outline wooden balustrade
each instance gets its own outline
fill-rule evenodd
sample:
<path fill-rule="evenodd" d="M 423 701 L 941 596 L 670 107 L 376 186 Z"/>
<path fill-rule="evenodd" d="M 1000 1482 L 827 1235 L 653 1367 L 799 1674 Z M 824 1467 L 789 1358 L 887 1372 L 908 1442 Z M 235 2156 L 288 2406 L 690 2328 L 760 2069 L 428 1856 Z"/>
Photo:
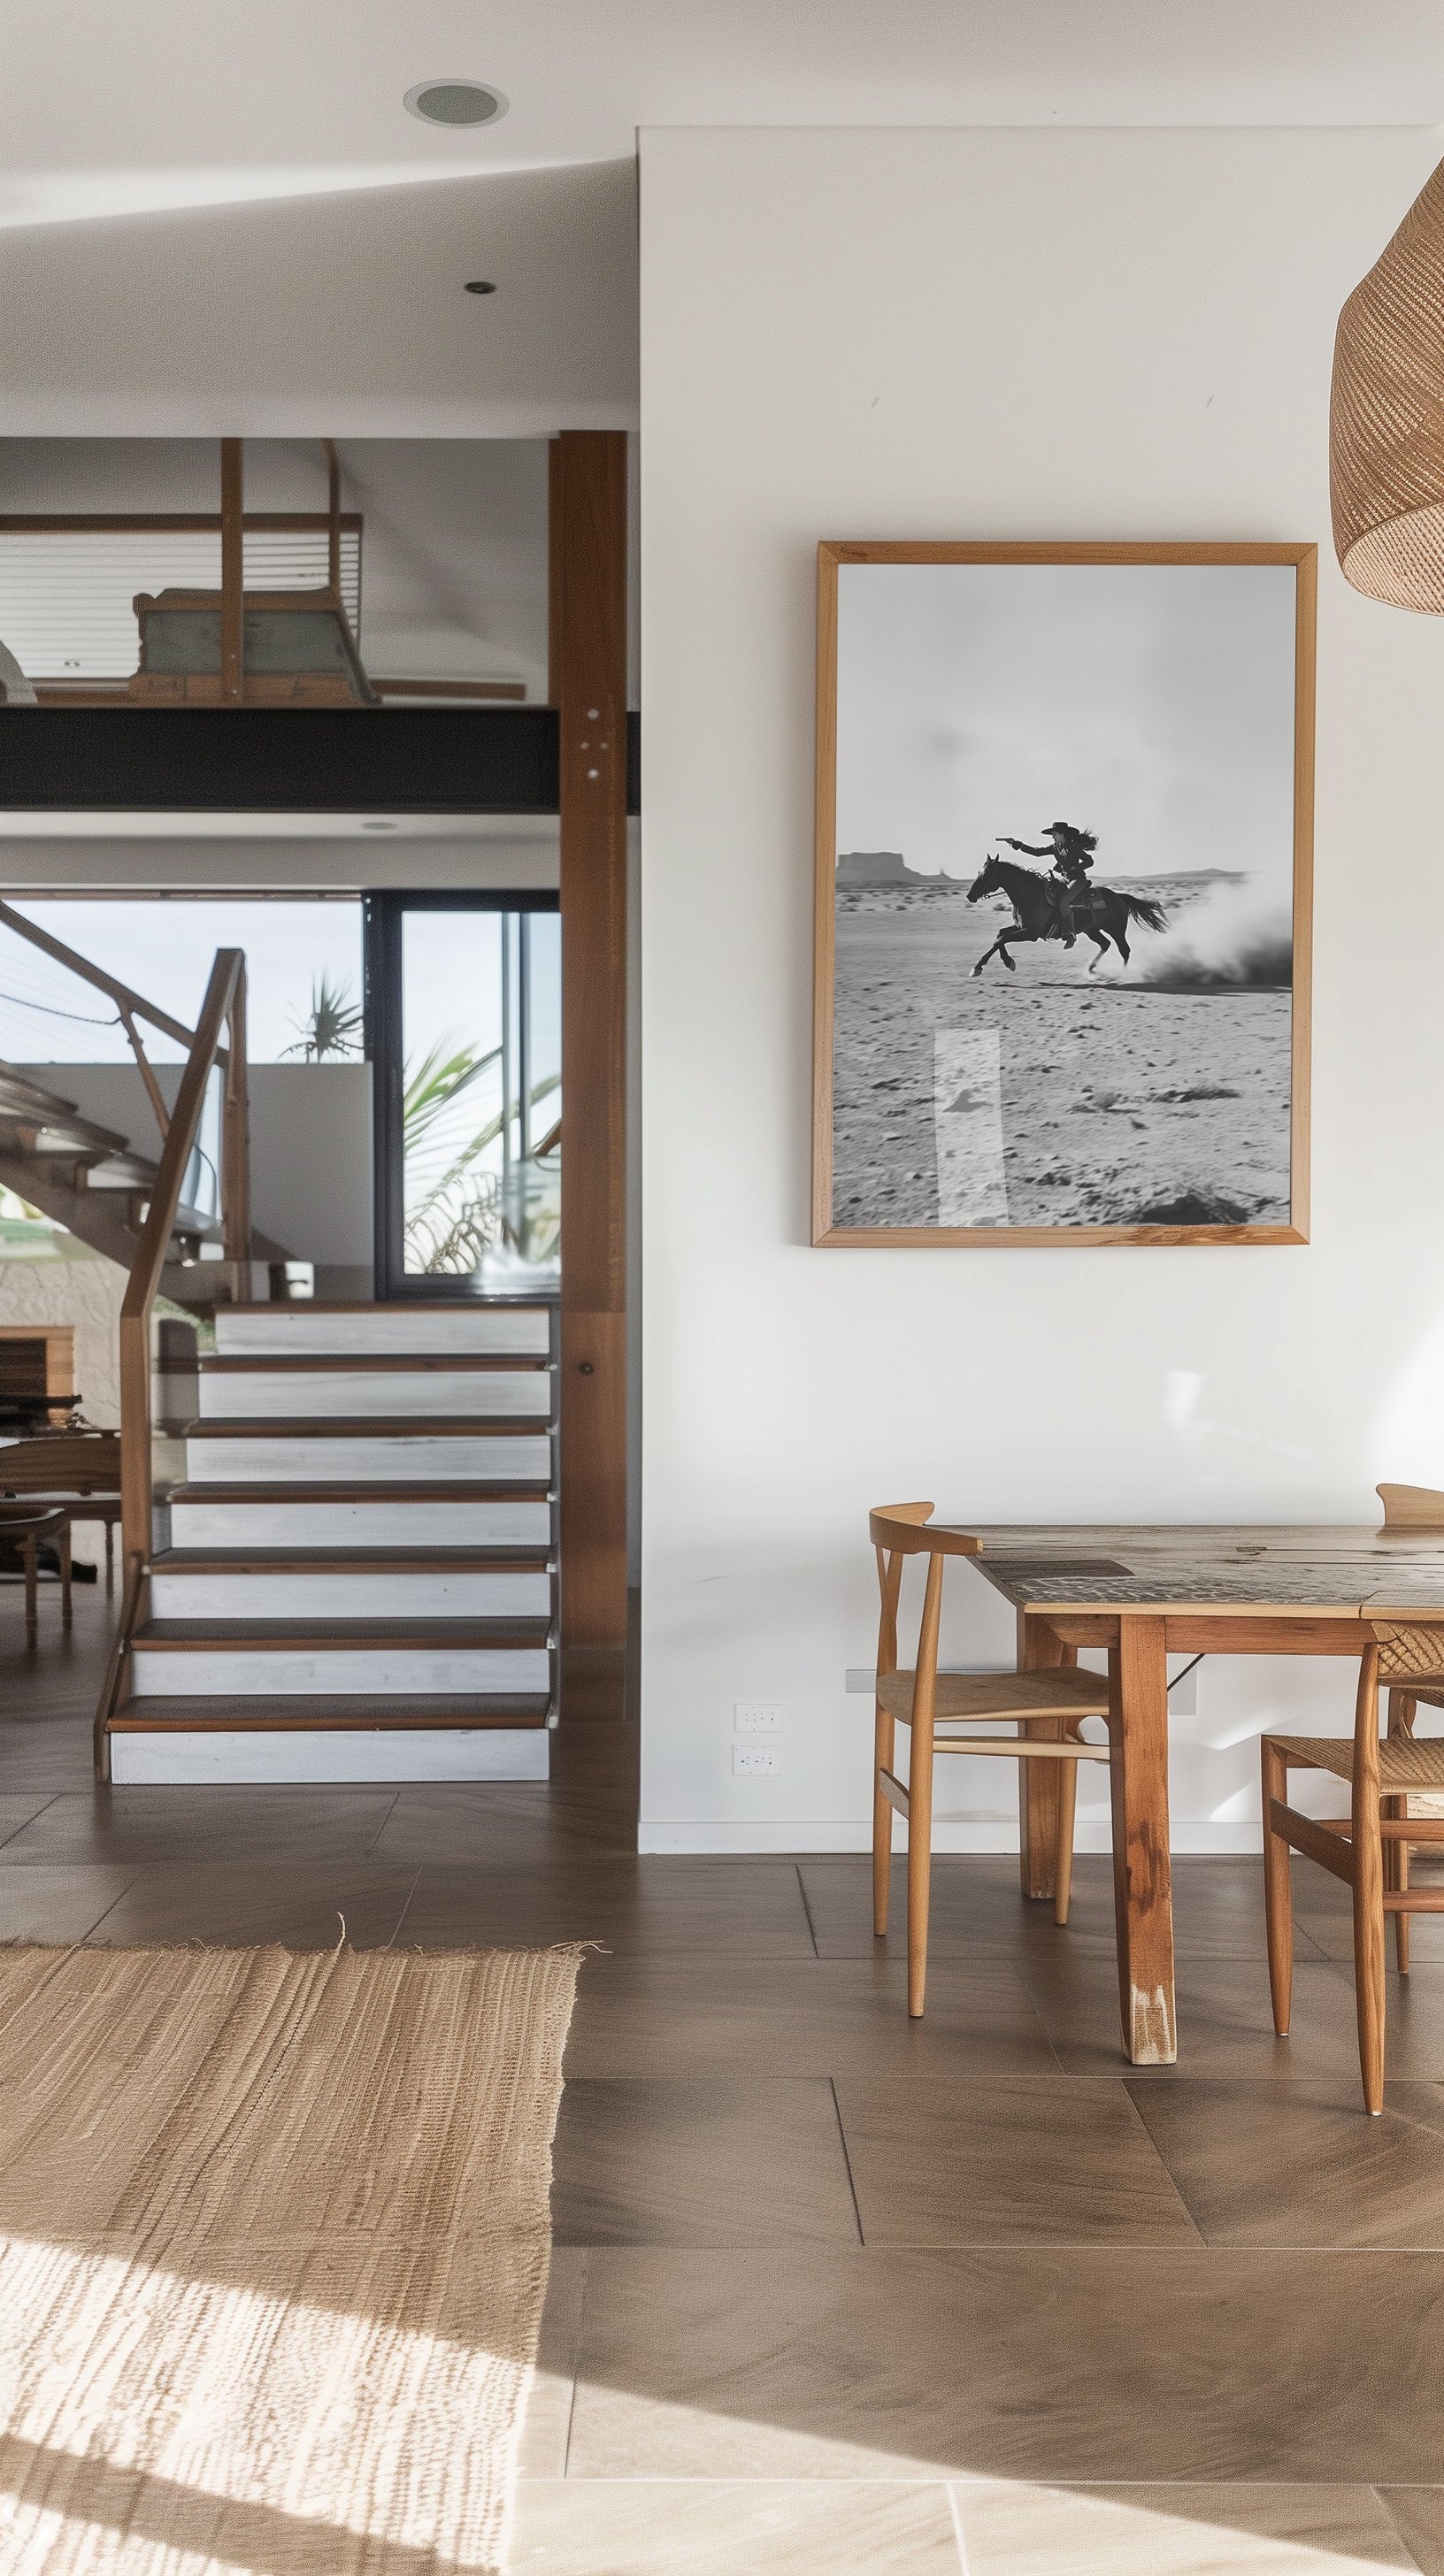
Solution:
<path fill-rule="evenodd" d="M 117 1658 L 125 1657 L 130 1632 L 143 1612 L 144 1579 L 152 1552 L 154 1500 L 151 1324 L 154 1305 L 168 1256 L 186 1173 L 196 1142 L 210 1076 L 219 1063 L 225 1068 L 220 1185 L 225 1258 L 244 1265 L 251 1247 L 245 1012 L 246 976 L 244 952 L 225 948 L 217 952 L 194 1039 L 170 1119 L 156 1180 L 121 1309 L 119 1336 L 121 1435 L 121 1520 L 125 1589 Z M 103 1706 L 97 1728 L 102 1737 L 108 1710 Z M 107 1696 L 114 1699 L 115 1679 L 108 1679 Z"/>

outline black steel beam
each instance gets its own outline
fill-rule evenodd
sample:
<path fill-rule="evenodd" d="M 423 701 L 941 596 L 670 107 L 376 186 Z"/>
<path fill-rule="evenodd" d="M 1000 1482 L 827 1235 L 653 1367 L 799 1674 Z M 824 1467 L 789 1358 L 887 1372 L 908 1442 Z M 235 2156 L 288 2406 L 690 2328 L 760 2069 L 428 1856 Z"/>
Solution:
<path fill-rule="evenodd" d="M 558 718 L 550 708 L 221 709 L 9 707 L 0 709 L 0 809 L 15 811 L 466 813 L 497 815 L 556 814 L 559 800 Z M 629 810 L 637 811 L 638 724 L 629 719 Z"/>

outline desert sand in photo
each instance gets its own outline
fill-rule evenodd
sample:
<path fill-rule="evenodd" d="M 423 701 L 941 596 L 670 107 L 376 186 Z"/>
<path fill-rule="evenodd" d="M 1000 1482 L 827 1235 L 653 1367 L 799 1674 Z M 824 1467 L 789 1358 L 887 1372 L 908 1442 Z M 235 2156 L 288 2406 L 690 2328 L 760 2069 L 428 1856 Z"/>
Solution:
<path fill-rule="evenodd" d="M 1261 913 L 1244 878 L 1214 876 L 1127 878 L 1127 891 L 1159 900 L 1170 916 L 1163 934 L 1134 930 L 1131 966 L 1110 957 L 1090 975 L 1091 944 L 1018 946 L 1013 975 L 995 958 L 978 979 L 971 972 L 1012 910 L 994 899 L 968 905 L 966 878 L 899 887 L 840 888 L 837 901 L 833 1224 L 840 1228 L 934 1226 L 959 1220 L 940 1209 L 938 1127 L 954 1104 L 941 1096 L 939 1032 L 977 1036 L 996 1051 L 1002 1162 L 997 1164 L 997 1109 L 963 1092 L 961 1105 L 991 1119 L 997 1180 L 972 1221 L 1023 1227 L 1288 1224 L 1290 1204 L 1291 993 L 1287 979 L 1287 923 Z"/>

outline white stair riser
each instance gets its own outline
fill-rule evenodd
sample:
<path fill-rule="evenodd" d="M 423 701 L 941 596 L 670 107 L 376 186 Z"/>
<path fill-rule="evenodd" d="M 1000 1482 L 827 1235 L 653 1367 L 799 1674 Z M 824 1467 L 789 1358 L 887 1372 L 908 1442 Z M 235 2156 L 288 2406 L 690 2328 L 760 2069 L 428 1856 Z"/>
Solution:
<path fill-rule="evenodd" d="M 508 1569 L 455 1572 L 408 1572 L 393 1570 L 346 1574 L 321 1570 L 283 1573 L 258 1568 L 254 1572 L 179 1574 L 157 1571 L 152 1578 L 152 1613 L 156 1618 L 251 1620 L 342 1618 L 548 1617 L 551 1610 L 551 1583 L 547 1573 Z"/>
<path fill-rule="evenodd" d="M 494 1575 L 481 1570 L 457 1574 L 278 1574 L 258 1566 L 254 1574 L 152 1574 L 149 1603 L 155 1618 L 227 1618 L 267 1620 L 282 1618 L 548 1618 L 552 1610 L 552 1578 L 499 1566 Z"/>
<path fill-rule="evenodd" d="M 176 1696 L 401 1695 L 546 1694 L 551 1688 L 550 1660 L 544 1647 L 450 1649 L 436 1646 L 302 1648 L 261 1651 L 226 1646 L 181 1652 L 150 1650 L 139 1644 L 133 1654 L 133 1691 L 136 1696 Z"/>
<path fill-rule="evenodd" d="M 290 1419 L 439 1416 L 445 1418 L 522 1416 L 550 1420 L 553 1391 L 550 1371 L 317 1371 L 201 1373 L 199 1410 L 202 1419 Z"/>
<path fill-rule="evenodd" d="M 550 1475 L 551 1449 L 546 1435 L 388 1435 L 379 1433 L 341 1438 L 320 1435 L 215 1437 L 200 1433 L 186 1440 L 188 1482 L 344 1483 L 408 1480 L 427 1482 L 504 1482 L 542 1480 Z"/>
<path fill-rule="evenodd" d="M 171 1544 L 179 1549 L 262 1548 L 549 1546 L 552 1533 L 552 1510 L 547 1501 L 417 1501 L 403 1495 L 385 1501 L 177 1502 L 171 1506 Z"/>
<path fill-rule="evenodd" d="M 287 1355 L 440 1355 L 444 1353 L 546 1355 L 550 1345 L 550 1317 L 547 1311 L 483 1305 L 461 1311 L 429 1311 L 423 1306 L 378 1306 L 330 1315 L 300 1303 L 251 1312 L 219 1311 L 217 1318 L 217 1349 L 221 1356 Z"/>
<path fill-rule="evenodd" d="M 112 1780 L 118 1785 L 205 1784 L 321 1781 L 337 1783 L 547 1779 L 551 1738 L 545 1729 L 414 1729 L 310 1732 L 294 1727 L 283 1732 L 225 1733 L 217 1731 L 134 1734 L 119 1732 L 111 1737 Z"/>

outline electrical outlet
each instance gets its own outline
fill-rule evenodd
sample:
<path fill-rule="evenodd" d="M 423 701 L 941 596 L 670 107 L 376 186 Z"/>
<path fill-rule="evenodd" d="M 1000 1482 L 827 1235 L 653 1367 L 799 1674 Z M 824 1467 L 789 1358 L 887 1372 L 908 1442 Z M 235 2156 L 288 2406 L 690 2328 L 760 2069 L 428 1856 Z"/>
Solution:
<path fill-rule="evenodd" d="M 779 1755 L 774 1747 L 765 1745 L 753 1746 L 733 1745 L 733 1775 L 752 1776 L 776 1773 L 780 1768 Z"/>
<path fill-rule="evenodd" d="M 734 1704 L 734 1723 L 737 1734 L 778 1734 L 784 1729 L 785 1712 L 784 1703 L 768 1702 L 740 1702 Z"/>

